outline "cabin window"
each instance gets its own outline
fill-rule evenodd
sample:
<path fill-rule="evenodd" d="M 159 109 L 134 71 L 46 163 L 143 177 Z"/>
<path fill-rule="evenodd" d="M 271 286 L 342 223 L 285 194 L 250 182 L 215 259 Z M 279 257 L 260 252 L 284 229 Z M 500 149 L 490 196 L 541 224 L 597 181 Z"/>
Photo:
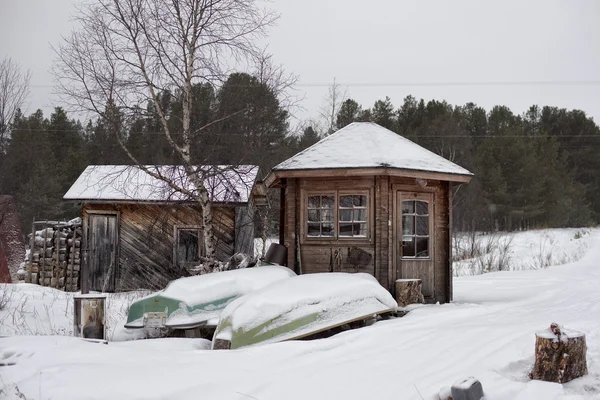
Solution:
<path fill-rule="evenodd" d="M 430 206 L 428 202 L 416 200 L 402 201 L 402 256 L 408 258 L 430 258 L 430 235 L 429 212 Z"/>
<path fill-rule="evenodd" d="M 315 196 L 308 196 L 307 203 L 308 207 L 307 222 L 307 235 L 310 237 L 334 237 L 334 195 L 317 195 Z"/>
<path fill-rule="evenodd" d="M 342 239 L 349 239 L 356 238 L 363 239 L 368 237 L 368 190 L 355 192 L 337 191 L 316 194 L 312 193 L 306 196 L 306 215 L 305 224 L 306 230 L 305 234 L 307 238 Z"/>
<path fill-rule="evenodd" d="M 182 266 L 194 266 L 199 264 L 203 255 L 204 257 L 204 243 L 202 235 L 202 230 L 198 228 L 178 227 L 176 230 L 176 235 L 175 252 L 177 265 Z"/>
<path fill-rule="evenodd" d="M 338 214 L 339 216 L 339 237 L 367 237 L 367 195 L 340 195 L 338 204 L 339 210 Z"/>

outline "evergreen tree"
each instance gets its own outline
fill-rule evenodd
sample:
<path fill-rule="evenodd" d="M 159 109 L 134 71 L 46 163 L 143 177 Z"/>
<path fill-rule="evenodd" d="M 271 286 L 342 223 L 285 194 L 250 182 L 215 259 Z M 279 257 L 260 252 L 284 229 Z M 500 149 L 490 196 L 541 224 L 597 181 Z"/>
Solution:
<path fill-rule="evenodd" d="M 386 96 L 385 100 L 380 100 L 376 101 L 371 112 L 371 121 L 391 130 L 395 130 L 395 122 L 397 119 L 395 111 L 390 98 Z"/>
<path fill-rule="evenodd" d="M 360 106 L 355 100 L 351 99 L 346 99 L 342 104 L 336 117 L 336 126 L 338 130 L 349 124 L 353 122 L 358 121 L 362 113 L 362 110 Z"/>

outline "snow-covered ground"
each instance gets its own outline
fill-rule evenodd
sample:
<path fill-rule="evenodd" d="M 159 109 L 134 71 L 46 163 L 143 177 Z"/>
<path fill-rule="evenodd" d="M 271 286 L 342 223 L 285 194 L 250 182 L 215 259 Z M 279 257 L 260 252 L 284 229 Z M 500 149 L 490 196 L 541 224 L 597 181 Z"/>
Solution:
<path fill-rule="evenodd" d="M 569 229 L 548 229 L 509 233 L 479 234 L 458 233 L 453 236 L 453 256 L 455 260 L 453 264 L 454 276 L 476 275 L 489 272 L 540 269 L 551 266 L 555 266 L 577 261 L 586 253 L 593 241 L 593 237 L 600 230 L 585 228 L 571 228 Z"/>
<path fill-rule="evenodd" d="M 587 251 L 579 261 L 543 269 L 500 272 L 454 278 L 455 301 L 451 304 L 423 306 L 403 317 L 317 341 L 279 343 L 232 351 L 209 351 L 207 340 L 163 339 L 98 344 L 63 336 L 14 336 L 0 339 L 0 363 L 15 365 L 0 367 L 0 398 L 17 399 L 225 399 L 294 400 L 317 399 L 436 399 L 439 390 L 460 378 L 473 375 L 482 381 L 487 400 L 568 399 L 600 399 L 600 231 L 591 229 L 586 235 Z M 589 375 L 563 385 L 531 381 L 526 376 L 533 363 L 534 332 L 547 328 L 551 322 L 558 322 L 569 328 L 586 332 Z M 29 285 L 15 285 L 21 302 L 27 300 L 32 314 L 38 314 L 37 332 L 30 323 L 30 333 L 68 333 L 71 324 L 66 295 L 47 293 L 32 299 L 33 287 Z M 1 310 L 0 315 L 0 334 L 26 333 L 26 328 L 21 329 Z M 568 248 L 567 234 L 560 236 L 553 248 Z M 526 251 L 515 248 L 515 259 L 526 257 Z M 52 310 L 45 317 L 44 310 L 53 300 Z M 122 309 L 127 307 L 127 298 L 120 302 Z M 111 301 L 115 310 L 119 310 L 118 301 Z M 532 252 L 538 247 L 522 244 Z"/>

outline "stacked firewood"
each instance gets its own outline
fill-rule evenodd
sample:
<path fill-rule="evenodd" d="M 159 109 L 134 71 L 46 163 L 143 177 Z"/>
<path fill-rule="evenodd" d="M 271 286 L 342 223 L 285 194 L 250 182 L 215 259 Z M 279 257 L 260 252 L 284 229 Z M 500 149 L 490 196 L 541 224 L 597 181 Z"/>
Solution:
<path fill-rule="evenodd" d="M 77 218 L 68 222 L 59 223 L 44 221 L 35 221 L 33 231 L 29 236 L 30 249 L 29 258 L 26 262 L 23 278 L 24 282 L 46 286 L 68 291 L 79 291 L 79 278 L 81 262 L 81 241 L 82 235 L 81 220 Z M 46 226 L 40 230 L 35 230 L 36 225 Z"/>

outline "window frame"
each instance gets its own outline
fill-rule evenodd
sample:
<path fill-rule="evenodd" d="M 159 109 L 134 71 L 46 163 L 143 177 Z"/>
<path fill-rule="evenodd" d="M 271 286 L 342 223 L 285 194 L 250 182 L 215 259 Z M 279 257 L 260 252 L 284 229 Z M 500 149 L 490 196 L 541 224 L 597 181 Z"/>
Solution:
<path fill-rule="evenodd" d="M 333 241 L 356 242 L 370 242 L 372 237 L 371 234 L 373 221 L 371 220 L 372 198 L 371 189 L 363 187 L 355 190 L 335 188 L 337 189 L 324 190 L 305 188 L 301 190 L 301 227 L 301 241 L 320 242 L 318 241 L 329 243 Z M 362 236 L 340 236 L 339 233 L 340 196 L 349 196 L 347 195 L 366 196 L 366 235 Z M 334 232 L 333 236 L 308 236 L 308 198 L 312 196 L 334 196 L 333 221 L 333 226 Z"/>
<path fill-rule="evenodd" d="M 423 188 L 417 192 L 414 187 L 400 184 L 393 184 L 392 189 L 395 193 L 393 204 L 395 226 L 394 227 L 394 238 L 393 255 L 394 259 L 399 261 L 434 262 L 437 258 L 435 253 L 437 240 L 437 235 L 435 230 L 436 202 L 435 190 L 432 188 Z M 423 201 L 429 203 L 429 258 L 404 257 L 402 253 L 402 231 L 403 227 L 402 222 L 402 202 L 406 200 L 414 200 Z"/>
<path fill-rule="evenodd" d="M 198 251 L 199 265 L 202 261 L 202 257 L 206 256 L 206 252 L 204 242 L 202 238 L 203 233 L 203 229 L 201 225 L 175 225 L 174 228 L 173 255 L 173 266 L 177 268 L 186 268 L 190 266 L 184 264 L 191 264 L 191 262 L 182 262 L 181 264 L 178 258 L 179 236 L 180 231 L 197 231 L 198 235 Z"/>
<path fill-rule="evenodd" d="M 433 207 L 432 208 L 433 202 L 428 199 L 418 198 L 402 198 L 400 204 L 401 215 L 400 216 L 400 233 L 399 237 L 402 244 L 404 241 L 404 237 L 412 237 L 415 241 L 415 256 L 405 256 L 403 250 L 401 259 L 408 260 L 432 260 L 432 246 L 433 236 L 431 220 Z M 417 245 L 416 240 L 419 238 L 427 238 L 427 257 L 419 257 L 417 251 Z M 418 229 L 416 221 L 419 216 L 423 217 L 427 217 L 427 227 L 428 235 L 419 235 L 417 231 Z M 409 235 L 404 234 L 404 216 L 411 216 L 413 219 L 413 234 Z M 405 214 L 403 211 L 403 204 L 406 202 L 414 202 L 414 209 L 412 213 Z M 416 202 L 419 202 L 427 204 L 427 214 L 418 214 Z"/>
<path fill-rule="evenodd" d="M 305 234 L 307 238 L 316 239 L 323 239 L 328 240 L 336 238 L 336 218 L 337 214 L 336 209 L 336 195 L 331 193 L 311 193 L 307 194 L 305 204 L 305 218 L 304 225 L 306 230 Z M 309 221 L 309 214 L 311 210 L 317 210 L 321 211 L 325 209 L 322 205 L 322 197 L 333 197 L 332 218 L 331 222 L 327 221 L 323 221 L 322 218 L 318 221 Z M 320 228 L 321 235 L 317 236 L 309 236 L 309 224 L 319 224 Z M 320 197 L 321 199 L 320 203 L 318 208 L 309 208 L 309 204 L 308 197 Z M 323 224 L 329 224 L 333 225 L 333 234 L 326 236 L 322 235 L 323 229 Z"/>

